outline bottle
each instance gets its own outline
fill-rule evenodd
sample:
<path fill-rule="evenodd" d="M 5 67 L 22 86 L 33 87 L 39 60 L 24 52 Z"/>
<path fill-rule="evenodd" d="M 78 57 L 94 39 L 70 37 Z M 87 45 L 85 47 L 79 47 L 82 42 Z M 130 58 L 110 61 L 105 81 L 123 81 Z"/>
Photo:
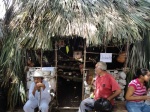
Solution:
<path fill-rule="evenodd" d="M 90 96 L 91 99 L 95 98 L 94 97 L 94 93 L 91 93 Z"/>

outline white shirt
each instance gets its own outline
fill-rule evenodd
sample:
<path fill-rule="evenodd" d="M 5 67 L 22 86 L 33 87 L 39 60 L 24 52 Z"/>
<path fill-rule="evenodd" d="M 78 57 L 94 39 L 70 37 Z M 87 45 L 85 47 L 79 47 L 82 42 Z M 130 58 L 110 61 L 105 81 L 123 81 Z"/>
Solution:
<path fill-rule="evenodd" d="M 45 86 L 45 87 L 44 91 L 42 88 L 41 91 L 41 100 L 45 99 L 46 100 L 49 102 L 51 99 L 50 93 L 50 89 L 49 85 L 47 81 L 43 80 L 42 82 Z M 33 100 L 31 101 L 35 100 L 39 100 L 40 98 L 40 92 L 37 91 L 37 89 L 34 96 L 33 93 L 32 93 L 34 89 L 35 83 L 36 82 L 32 82 L 29 90 L 29 100 Z"/>

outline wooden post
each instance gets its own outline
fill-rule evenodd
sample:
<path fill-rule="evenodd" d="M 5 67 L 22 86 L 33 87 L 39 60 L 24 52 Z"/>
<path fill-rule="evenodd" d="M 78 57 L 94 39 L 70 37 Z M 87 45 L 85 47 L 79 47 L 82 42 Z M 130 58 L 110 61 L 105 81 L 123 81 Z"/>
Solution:
<path fill-rule="evenodd" d="M 55 40 L 55 61 L 56 73 L 56 99 L 58 97 L 57 94 L 57 85 L 58 87 L 57 82 L 57 77 L 58 79 L 57 70 L 57 63 L 58 61 L 57 56 L 58 58 L 57 54 L 57 50 L 58 50 L 57 46 L 57 42 Z"/>
<path fill-rule="evenodd" d="M 84 39 L 84 61 L 83 70 L 83 74 L 82 87 L 82 99 L 84 99 L 84 90 L 85 92 L 84 87 L 84 81 L 86 81 L 86 75 L 85 77 L 86 73 L 86 69 L 85 71 L 86 65 L 86 39 Z"/>
<path fill-rule="evenodd" d="M 129 50 L 130 46 L 129 42 L 127 42 L 125 51 L 126 55 L 126 60 L 124 64 L 124 69 L 126 73 L 126 71 L 128 62 Z"/>
<path fill-rule="evenodd" d="M 58 50 L 57 46 L 57 42 L 55 42 L 55 67 L 57 67 L 57 60 L 58 62 L 57 56 L 58 58 L 57 54 L 57 50 Z"/>
<path fill-rule="evenodd" d="M 41 59 L 40 62 L 41 60 L 41 71 L 43 66 L 42 60 L 43 62 L 43 52 L 41 47 L 41 57 L 40 55 Z M 39 109 L 41 102 L 41 87 L 40 90 L 40 97 L 38 107 L 38 112 L 40 112 L 40 107 Z"/>
<path fill-rule="evenodd" d="M 42 63 L 43 59 L 42 61 L 43 57 L 43 52 L 41 47 L 41 61 L 40 59 L 41 63 L 41 70 L 43 66 L 43 61 Z"/>

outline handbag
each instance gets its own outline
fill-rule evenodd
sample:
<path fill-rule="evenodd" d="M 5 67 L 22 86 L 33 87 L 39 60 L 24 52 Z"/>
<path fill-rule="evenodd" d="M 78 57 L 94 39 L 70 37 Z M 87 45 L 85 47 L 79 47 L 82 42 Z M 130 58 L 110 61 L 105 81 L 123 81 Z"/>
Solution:
<path fill-rule="evenodd" d="M 95 111 L 109 112 L 112 112 L 113 107 L 110 101 L 105 98 L 101 98 L 97 100 L 96 100 L 94 104 L 94 107 Z"/>

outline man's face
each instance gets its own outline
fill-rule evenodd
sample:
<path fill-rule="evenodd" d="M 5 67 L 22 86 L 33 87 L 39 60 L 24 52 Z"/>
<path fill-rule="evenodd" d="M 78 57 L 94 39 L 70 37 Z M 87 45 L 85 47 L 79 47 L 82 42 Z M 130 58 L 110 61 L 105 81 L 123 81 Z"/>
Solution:
<path fill-rule="evenodd" d="M 99 67 L 101 65 L 96 64 L 95 67 L 95 74 L 99 74 L 101 70 Z"/>
<path fill-rule="evenodd" d="M 42 77 L 34 77 L 34 82 L 37 83 L 42 82 Z"/>

